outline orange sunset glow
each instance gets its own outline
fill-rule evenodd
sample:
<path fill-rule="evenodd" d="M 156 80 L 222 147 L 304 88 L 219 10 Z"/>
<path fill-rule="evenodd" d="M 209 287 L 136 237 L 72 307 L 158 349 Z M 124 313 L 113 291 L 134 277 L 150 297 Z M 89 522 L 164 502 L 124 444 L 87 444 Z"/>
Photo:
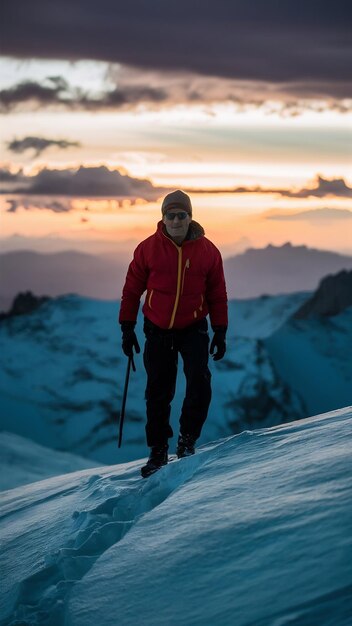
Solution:
<path fill-rule="evenodd" d="M 352 254 L 351 92 L 348 78 L 336 68 L 324 70 L 310 58 L 302 64 L 298 56 L 293 68 L 270 49 L 261 49 L 260 39 L 252 38 L 252 49 L 257 49 L 257 59 L 266 59 L 263 68 L 243 55 L 229 69 L 220 47 L 210 70 L 208 56 L 186 62 L 164 49 L 158 60 L 143 61 L 146 50 L 141 41 L 141 57 L 132 60 L 112 43 L 105 59 L 91 51 L 88 60 L 84 41 L 80 42 L 81 53 L 61 50 L 55 26 L 50 44 L 36 55 L 29 36 L 14 55 L 11 46 L 0 62 L 0 111 L 3 119 L 0 191 L 1 241 L 4 250 L 26 249 L 51 251 L 73 249 L 102 253 L 112 250 L 129 258 L 139 240 L 153 232 L 160 217 L 160 205 L 164 194 L 179 187 L 191 194 L 195 218 L 227 257 L 249 248 L 290 243 Z M 311 49 L 319 44 L 308 38 Z"/>

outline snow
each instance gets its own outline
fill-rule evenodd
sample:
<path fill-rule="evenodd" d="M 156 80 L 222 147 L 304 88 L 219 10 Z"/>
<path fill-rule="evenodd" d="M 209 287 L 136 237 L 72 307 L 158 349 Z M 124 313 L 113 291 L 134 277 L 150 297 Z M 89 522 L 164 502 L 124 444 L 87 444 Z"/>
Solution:
<path fill-rule="evenodd" d="M 0 608 L 3 625 L 97 626 L 136 625 L 188 626 L 210 624 L 221 626 L 348 626 L 352 610 L 352 497 L 351 449 L 352 406 L 281 426 L 240 433 L 202 446 L 194 457 L 174 461 L 146 480 L 140 478 L 139 470 L 143 460 L 103 468 L 87 469 L 3 492 L 0 514 L 2 546 L 0 565 L 3 579 Z"/>
<path fill-rule="evenodd" d="M 14 434 L 5 432 L 0 432 L 0 490 L 6 490 L 57 475 L 95 466 L 96 463 L 78 456 L 65 452 L 59 452 L 39 445 L 34 442 Z"/>
<path fill-rule="evenodd" d="M 265 345 L 269 352 L 274 366 L 279 370 L 282 378 L 292 390 L 296 392 L 303 401 L 307 415 L 311 415 L 317 412 L 326 412 L 352 403 L 352 372 L 351 361 L 352 307 L 333 317 L 326 317 L 303 320 L 293 320 L 284 324 L 269 337 L 265 339 Z"/>
<path fill-rule="evenodd" d="M 119 302 L 96 301 L 72 295 L 47 302 L 30 315 L 19 316 L 3 322 L 0 331 L 3 358 L 0 367 L 0 391 L 2 399 L 1 428 L 33 440 L 46 447 L 74 452 L 86 458 L 94 459 L 96 464 L 122 462 L 139 458 L 147 453 L 145 438 L 145 410 L 144 393 L 146 378 L 141 354 L 135 357 L 137 372 L 131 374 L 127 403 L 123 448 L 117 449 L 117 422 L 120 408 L 126 369 L 126 357 L 122 354 L 120 329 L 117 323 Z M 263 348 L 263 340 L 274 332 L 298 309 L 309 294 L 291 294 L 229 303 L 229 318 L 228 349 L 225 358 L 216 364 L 209 360 L 212 376 L 213 396 L 208 419 L 202 434 L 201 444 L 249 427 L 245 413 L 239 405 L 242 398 L 247 407 L 249 395 L 252 406 L 260 406 L 256 386 L 265 384 L 265 389 L 260 388 L 260 397 L 268 399 L 249 426 L 267 426 L 307 415 L 301 408 L 299 398 L 289 393 L 272 367 L 269 356 Z M 185 385 L 180 365 L 175 399 L 173 403 L 171 420 L 176 436 Z M 143 346 L 142 315 L 138 318 L 137 333 Z"/>

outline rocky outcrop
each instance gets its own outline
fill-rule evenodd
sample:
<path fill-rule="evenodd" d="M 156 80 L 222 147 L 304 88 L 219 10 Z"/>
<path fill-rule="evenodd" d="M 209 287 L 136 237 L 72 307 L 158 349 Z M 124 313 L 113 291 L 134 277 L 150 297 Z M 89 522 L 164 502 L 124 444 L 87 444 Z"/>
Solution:
<path fill-rule="evenodd" d="M 312 317 L 327 317 L 337 315 L 352 305 L 352 271 L 344 270 L 333 276 L 328 276 L 322 280 L 313 296 L 304 303 L 293 316 L 294 319 L 306 319 Z"/>
<path fill-rule="evenodd" d="M 10 310 L 5 313 L 0 313 L 0 320 L 8 319 L 14 317 L 30 313 L 39 308 L 43 303 L 47 302 L 50 298 L 46 296 L 41 296 L 39 297 L 34 295 L 29 291 L 23 293 L 19 293 L 14 299 L 13 303 Z"/>

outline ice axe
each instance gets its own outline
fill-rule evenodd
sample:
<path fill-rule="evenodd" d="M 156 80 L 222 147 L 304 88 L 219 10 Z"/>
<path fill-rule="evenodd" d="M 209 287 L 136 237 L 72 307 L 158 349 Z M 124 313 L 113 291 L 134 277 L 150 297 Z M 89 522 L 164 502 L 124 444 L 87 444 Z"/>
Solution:
<path fill-rule="evenodd" d="M 120 448 L 122 441 L 123 425 L 125 413 L 125 408 L 128 388 L 129 380 L 131 365 L 134 372 L 136 371 L 135 363 L 134 362 L 133 355 L 128 357 L 128 361 L 125 379 L 124 389 L 123 394 L 122 403 L 119 420 L 119 433 L 118 448 Z"/>

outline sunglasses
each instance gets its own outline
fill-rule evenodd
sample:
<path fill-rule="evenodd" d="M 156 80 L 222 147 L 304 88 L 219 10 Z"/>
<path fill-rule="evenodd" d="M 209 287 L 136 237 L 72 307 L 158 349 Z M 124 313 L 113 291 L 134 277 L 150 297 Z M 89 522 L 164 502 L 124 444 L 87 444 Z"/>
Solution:
<path fill-rule="evenodd" d="M 180 220 L 185 220 L 189 214 L 185 211 L 176 212 L 168 211 L 165 214 L 167 220 L 171 221 L 175 219 L 176 217 Z"/>

